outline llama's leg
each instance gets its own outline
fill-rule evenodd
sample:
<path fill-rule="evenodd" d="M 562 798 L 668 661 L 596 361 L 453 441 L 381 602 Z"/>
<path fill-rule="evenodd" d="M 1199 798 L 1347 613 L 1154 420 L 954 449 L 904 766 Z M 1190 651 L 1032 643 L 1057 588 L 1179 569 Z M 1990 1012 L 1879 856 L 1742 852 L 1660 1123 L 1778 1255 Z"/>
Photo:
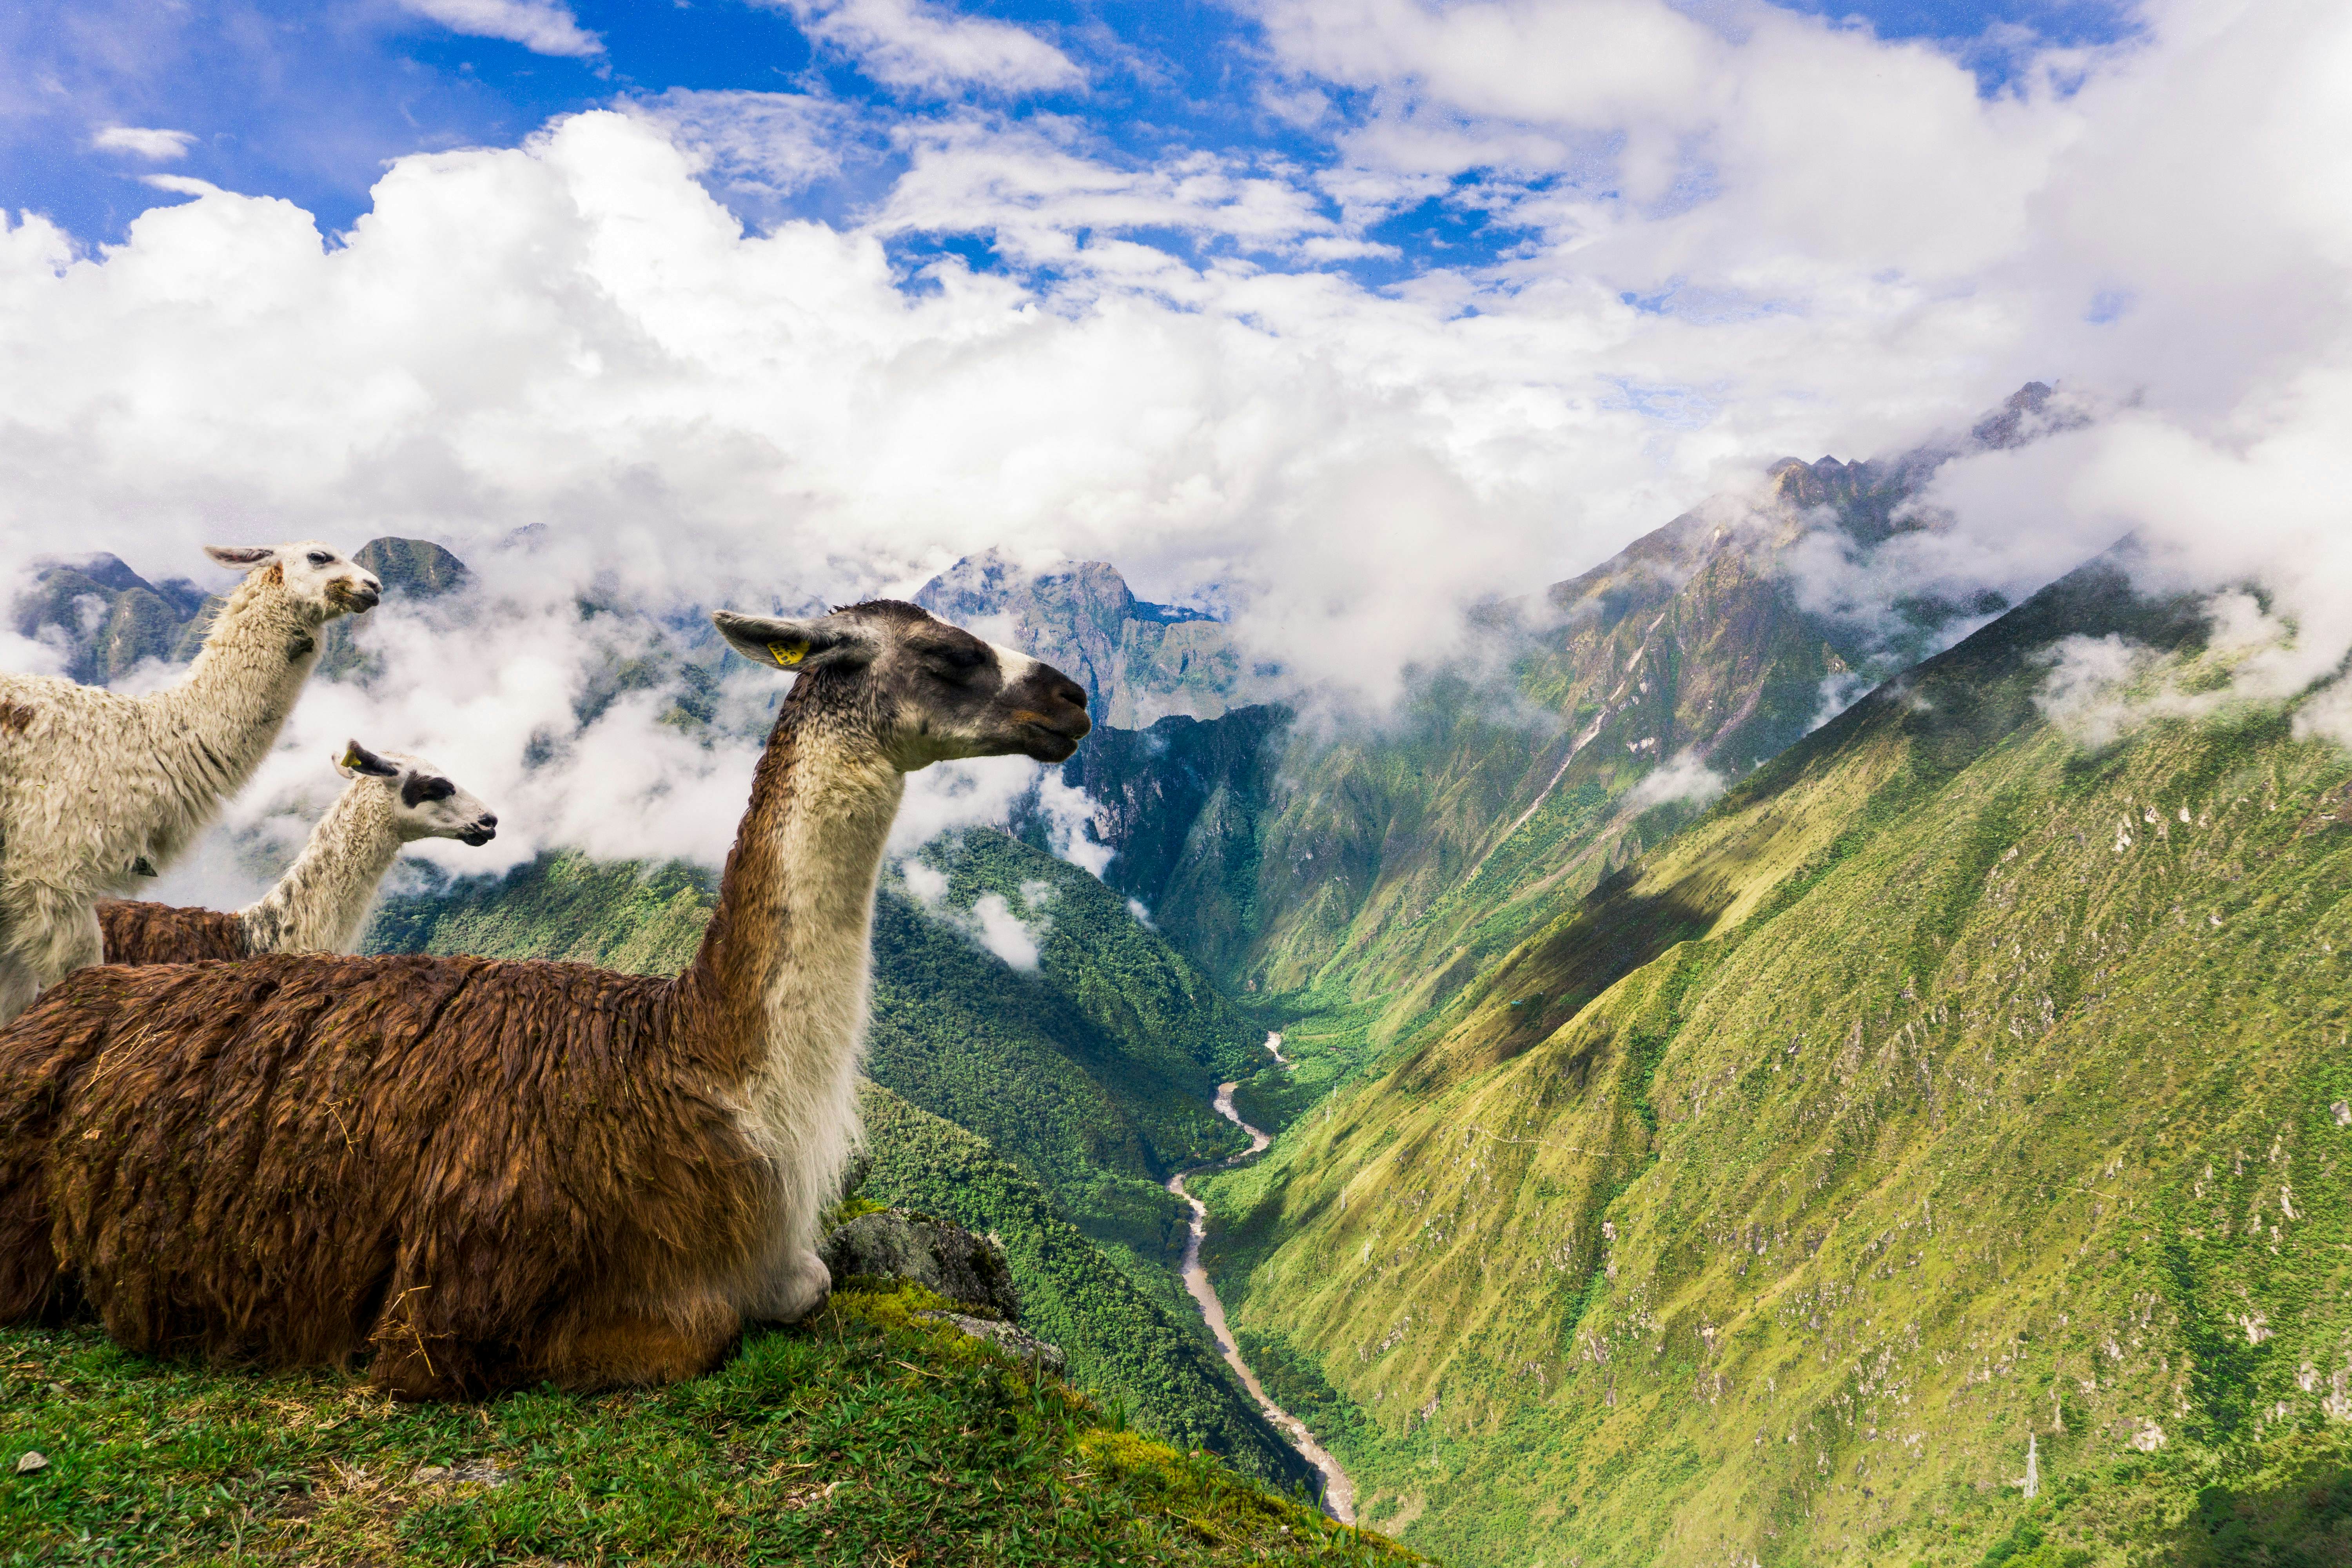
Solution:
<path fill-rule="evenodd" d="M 101 963 L 105 956 L 102 929 L 93 903 L 87 899 L 59 900 L 56 908 L 48 911 L 47 941 L 34 957 L 41 988 L 47 989 L 78 969 Z"/>
<path fill-rule="evenodd" d="M 716 1369 L 741 1332 L 742 1317 L 719 1301 L 707 1300 L 680 1310 L 617 1314 L 566 1332 L 547 1352 L 541 1375 L 572 1391 L 665 1384 L 698 1376 Z"/>
<path fill-rule="evenodd" d="M 759 1295 L 745 1306 L 745 1316 L 754 1321 L 778 1323 L 797 1322 L 822 1306 L 833 1288 L 829 1268 L 814 1252 L 803 1247 L 784 1247 L 768 1271 Z"/>
<path fill-rule="evenodd" d="M 0 1023 L 11 1019 L 29 1005 L 38 994 L 78 969 L 103 962 L 104 938 L 92 901 L 38 886 L 18 889 L 5 950 L 0 952 Z"/>
<path fill-rule="evenodd" d="M 12 1020 L 30 1005 L 41 988 L 38 975 L 31 964 L 15 952 L 0 952 L 0 1025 Z"/>

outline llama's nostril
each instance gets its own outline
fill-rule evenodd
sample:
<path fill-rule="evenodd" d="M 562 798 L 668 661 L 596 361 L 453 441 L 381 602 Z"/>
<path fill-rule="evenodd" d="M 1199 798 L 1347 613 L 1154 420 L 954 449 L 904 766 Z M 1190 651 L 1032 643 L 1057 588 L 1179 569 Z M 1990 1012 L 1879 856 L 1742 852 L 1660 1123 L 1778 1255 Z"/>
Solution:
<path fill-rule="evenodd" d="M 499 820 L 495 814 L 486 812 L 478 819 L 480 826 L 485 827 L 495 828 Z"/>
<path fill-rule="evenodd" d="M 1064 700 L 1082 709 L 1087 708 L 1089 700 L 1087 690 L 1074 682 L 1066 682 L 1061 693 Z"/>

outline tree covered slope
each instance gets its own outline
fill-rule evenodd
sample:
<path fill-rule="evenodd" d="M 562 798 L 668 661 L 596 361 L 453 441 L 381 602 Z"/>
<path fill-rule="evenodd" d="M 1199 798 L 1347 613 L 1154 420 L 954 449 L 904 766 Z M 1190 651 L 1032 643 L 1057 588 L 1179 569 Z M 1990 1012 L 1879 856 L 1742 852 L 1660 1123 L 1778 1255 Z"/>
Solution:
<path fill-rule="evenodd" d="M 1460 1563 L 2341 1562 L 2352 1379 L 2352 763 L 2268 706 L 2145 720 L 2103 747 L 2079 745 L 2036 707 L 2056 638 L 2116 635 L 2158 648 L 2177 693 L 2214 688 L 2224 660 L 2181 609 L 2137 601 L 2111 568 L 2083 571 L 1872 697 L 1738 784 L 1714 810 L 1490 962 L 1370 1080 L 1295 1124 L 1263 1164 L 1211 1183 L 1216 1265 L 1232 1317 L 1321 1409 L 1374 1523 Z"/>

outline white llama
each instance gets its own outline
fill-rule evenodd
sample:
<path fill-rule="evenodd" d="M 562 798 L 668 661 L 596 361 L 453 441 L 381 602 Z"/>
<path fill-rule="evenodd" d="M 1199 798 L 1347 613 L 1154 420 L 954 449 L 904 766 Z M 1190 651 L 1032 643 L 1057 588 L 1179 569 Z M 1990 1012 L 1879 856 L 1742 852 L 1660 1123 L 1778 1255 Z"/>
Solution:
<path fill-rule="evenodd" d="M 207 549 L 214 560 L 250 570 L 219 612 L 187 677 L 170 689 L 141 698 L 43 676 L 0 675 L 0 1023 L 15 1016 L 43 989 L 73 970 L 100 961 L 103 944 L 93 904 L 168 868 L 212 819 L 222 801 L 247 783 L 275 741 L 319 654 L 320 627 L 334 616 L 368 610 L 378 601 L 380 585 L 373 575 L 320 543 L 305 542 L 268 548 Z"/>
<path fill-rule="evenodd" d="M 494 838 L 498 817 L 430 762 L 403 753 L 376 753 L 352 740 L 335 765 L 350 782 L 313 829 L 300 854 L 263 898 L 237 912 L 176 907 L 146 901 L 102 900 L 98 905 L 107 963 L 137 964 L 237 959 L 270 952 L 352 952 L 386 873 L 404 846 L 428 838 L 450 838 L 478 847 Z"/>

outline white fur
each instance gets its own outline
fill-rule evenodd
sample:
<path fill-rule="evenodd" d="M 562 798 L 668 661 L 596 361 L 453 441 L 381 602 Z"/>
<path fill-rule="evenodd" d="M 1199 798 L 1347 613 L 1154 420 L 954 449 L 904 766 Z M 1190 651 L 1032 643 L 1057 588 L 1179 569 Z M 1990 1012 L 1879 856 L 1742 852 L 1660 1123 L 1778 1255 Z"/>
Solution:
<path fill-rule="evenodd" d="M 45 987 L 103 955 L 94 900 L 131 890 L 142 859 L 156 873 L 167 868 L 208 824 L 224 800 L 246 784 L 272 744 L 317 659 L 320 627 L 358 598 L 362 609 L 380 590 L 373 577 L 320 545 L 307 542 L 276 548 L 258 560 L 220 613 L 186 679 L 169 689 L 139 698 L 48 678 L 0 675 L 0 1023 L 15 1016 Z"/>
<path fill-rule="evenodd" d="M 428 837 L 460 838 L 496 822 L 481 802 L 461 788 L 439 800 L 406 804 L 403 788 L 411 777 L 446 777 L 442 771 L 420 758 L 387 752 L 381 760 L 399 766 L 394 777 L 356 772 L 338 762 L 338 768 L 351 781 L 314 827 L 300 855 L 263 898 L 238 912 L 248 950 L 254 952 L 347 952 L 352 950 L 385 874 L 404 846 Z"/>
<path fill-rule="evenodd" d="M 738 1121 L 748 1140 L 765 1152 L 780 1178 L 786 1223 L 778 1257 L 742 1309 L 752 1317 L 794 1321 L 824 1298 L 831 1280 L 814 1250 L 822 1213 L 836 1194 L 842 1172 L 863 1133 L 856 1105 L 856 1077 L 863 1060 L 869 994 L 873 908 L 884 847 L 904 793 L 904 775 L 884 758 L 856 755 L 850 748 L 804 742 L 795 763 L 795 789 L 782 827 L 782 858 L 792 871 L 763 991 L 768 1038 L 766 1059 L 750 1085 Z"/>

